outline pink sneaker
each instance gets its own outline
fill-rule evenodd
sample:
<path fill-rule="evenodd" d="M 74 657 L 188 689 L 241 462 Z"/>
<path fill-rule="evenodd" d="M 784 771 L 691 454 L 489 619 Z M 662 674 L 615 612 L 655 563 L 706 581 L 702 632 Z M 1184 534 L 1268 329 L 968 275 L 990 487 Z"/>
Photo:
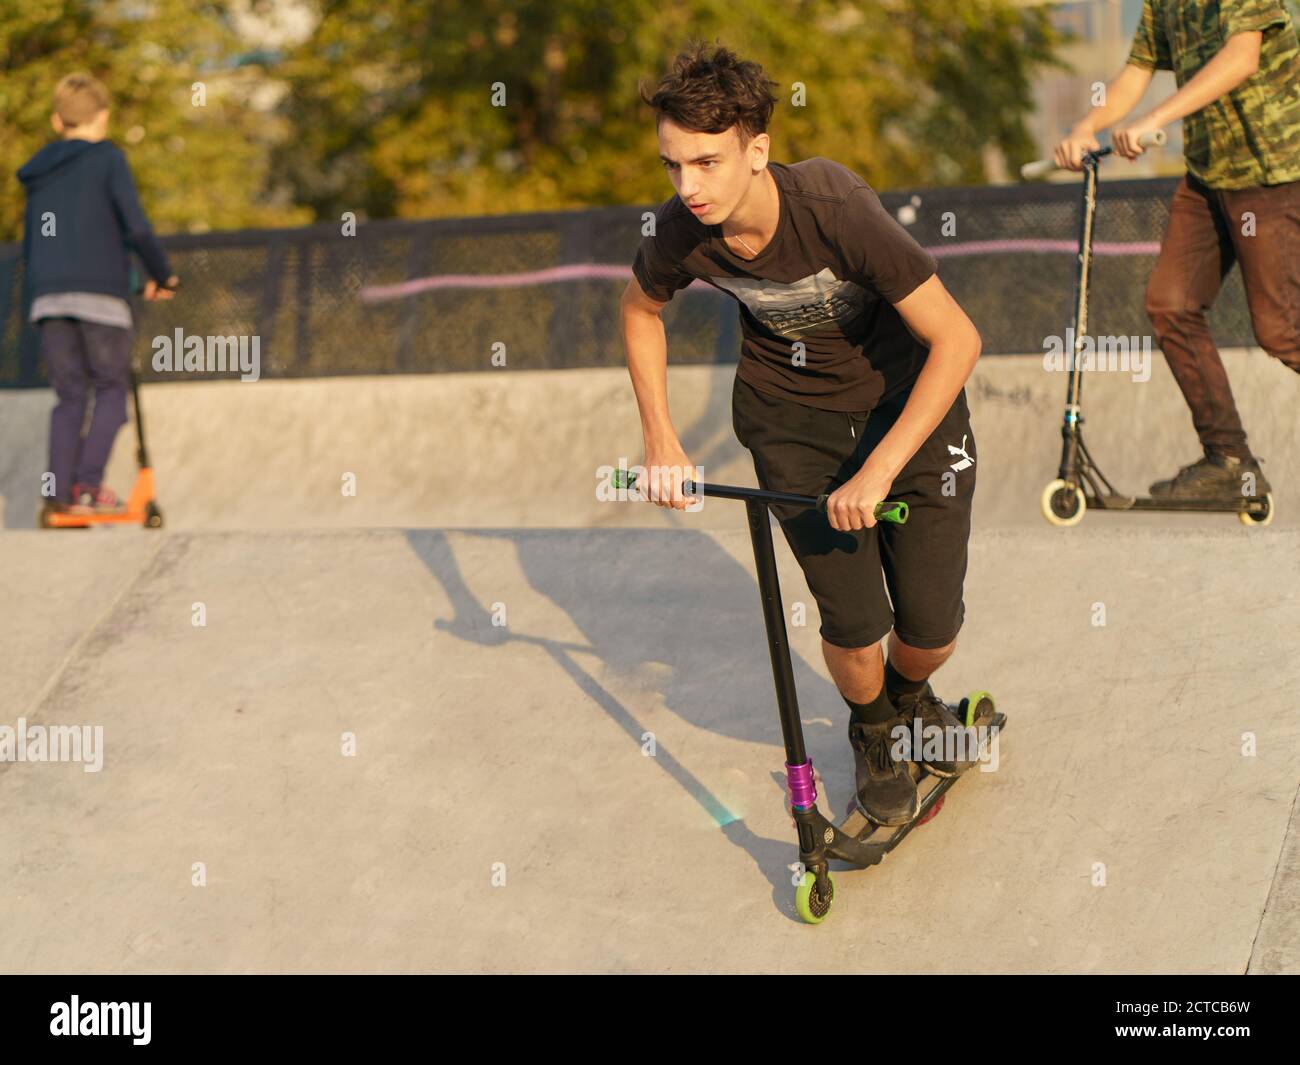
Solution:
<path fill-rule="evenodd" d="M 125 506 L 112 490 L 105 485 L 95 486 L 76 484 L 73 488 L 73 502 L 69 508 L 69 512 L 82 514 L 97 513 L 116 513 L 124 510 Z"/>

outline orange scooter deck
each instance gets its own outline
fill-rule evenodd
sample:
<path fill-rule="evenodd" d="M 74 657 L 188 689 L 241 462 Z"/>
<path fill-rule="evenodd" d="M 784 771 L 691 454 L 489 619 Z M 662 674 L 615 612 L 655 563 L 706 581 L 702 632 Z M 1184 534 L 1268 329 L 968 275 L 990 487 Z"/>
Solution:
<path fill-rule="evenodd" d="M 152 468 L 144 467 L 139 470 L 124 510 L 117 512 L 97 513 L 46 512 L 41 514 L 41 524 L 48 528 L 83 528 L 98 525 L 125 524 L 138 524 L 155 529 L 162 526 L 162 516 L 155 503 L 155 483 Z"/>

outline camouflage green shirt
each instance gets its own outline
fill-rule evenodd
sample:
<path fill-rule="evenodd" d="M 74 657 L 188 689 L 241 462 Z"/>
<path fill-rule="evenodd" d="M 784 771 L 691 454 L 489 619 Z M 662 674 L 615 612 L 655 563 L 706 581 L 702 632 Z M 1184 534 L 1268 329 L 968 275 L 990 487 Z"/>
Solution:
<path fill-rule="evenodd" d="M 1230 92 L 1184 118 L 1184 147 L 1188 171 L 1208 186 L 1227 189 L 1276 184 L 1300 179 L 1300 43 L 1283 0 L 1146 0 L 1128 62 L 1146 69 L 1172 69 L 1180 88 L 1217 54 L 1234 33 L 1262 31 L 1260 69 Z"/>

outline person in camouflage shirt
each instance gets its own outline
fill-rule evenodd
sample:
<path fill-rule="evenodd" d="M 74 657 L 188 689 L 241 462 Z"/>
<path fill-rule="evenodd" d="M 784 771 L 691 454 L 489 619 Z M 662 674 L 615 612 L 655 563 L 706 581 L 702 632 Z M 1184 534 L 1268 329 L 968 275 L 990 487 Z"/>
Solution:
<path fill-rule="evenodd" d="M 1161 347 L 1190 409 L 1205 456 L 1170 479 L 1151 485 L 1152 495 L 1201 499 L 1240 493 L 1263 496 L 1270 488 L 1251 452 L 1206 315 L 1233 263 L 1240 262 L 1255 337 L 1265 352 L 1300 374 L 1300 43 L 1283 0 L 1146 0 L 1125 69 L 1106 88 L 1103 104 L 1092 109 L 1054 149 L 1057 164 L 1078 171 L 1083 153 L 1099 147 L 1095 133 L 1119 122 L 1139 103 L 1156 69 L 1173 70 L 1179 90 L 1140 118 L 1112 132 L 1117 153 L 1134 160 L 1143 150 L 1136 142 L 1141 135 L 1183 118 L 1187 172 L 1172 199 L 1166 234 L 1146 294 L 1146 308 Z"/>

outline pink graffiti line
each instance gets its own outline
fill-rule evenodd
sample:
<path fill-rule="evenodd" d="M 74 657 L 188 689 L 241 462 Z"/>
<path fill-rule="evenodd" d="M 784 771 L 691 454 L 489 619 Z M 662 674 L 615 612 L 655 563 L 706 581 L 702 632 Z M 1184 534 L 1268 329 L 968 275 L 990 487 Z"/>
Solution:
<path fill-rule="evenodd" d="M 929 247 L 925 249 L 938 258 L 993 254 L 1023 253 L 1044 254 L 1076 254 L 1078 249 L 1075 241 L 1023 239 L 976 241 Z M 1159 254 L 1160 242 L 1108 242 L 1094 241 L 1093 254 L 1101 256 L 1130 256 Z"/>
<path fill-rule="evenodd" d="M 360 295 L 363 302 L 374 303 L 400 299 L 428 291 L 447 289 L 513 288 L 552 283 L 593 280 L 627 281 L 633 276 L 630 267 L 612 264 L 570 264 L 532 271 L 503 274 L 449 274 L 410 280 L 394 284 L 362 287 Z M 937 259 L 969 256 L 1020 253 L 1043 254 L 1075 254 L 1078 246 L 1071 241 L 1021 239 L 976 241 L 926 247 Z M 1095 242 L 1093 250 L 1097 256 L 1129 256 L 1158 254 L 1159 242 Z M 713 289 L 707 283 L 697 280 L 687 287 Z"/>

